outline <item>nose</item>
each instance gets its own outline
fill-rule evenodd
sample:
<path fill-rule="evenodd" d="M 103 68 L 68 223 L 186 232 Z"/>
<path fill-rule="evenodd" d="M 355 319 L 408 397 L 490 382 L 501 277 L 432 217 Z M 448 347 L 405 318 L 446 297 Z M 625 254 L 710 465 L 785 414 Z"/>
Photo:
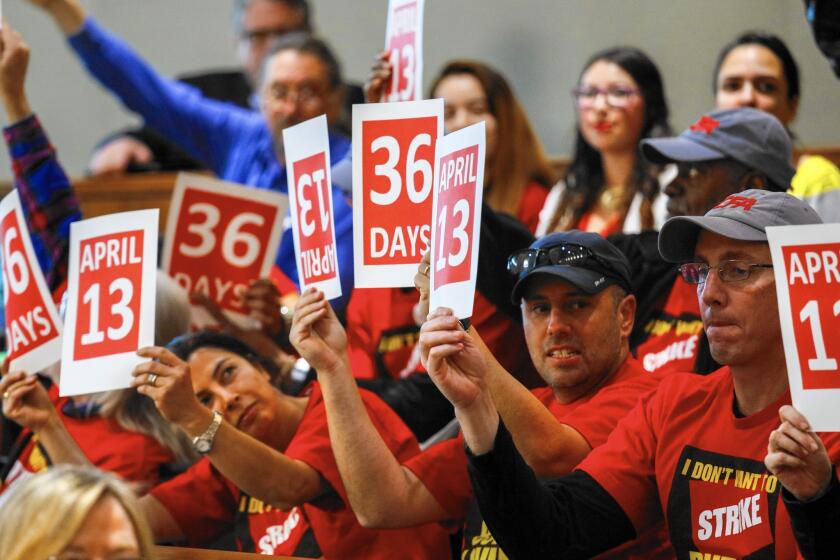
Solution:
<path fill-rule="evenodd" d="M 553 306 L 552 307 L 547 328 L 547 334 L 553 337 L 568 333 L 570 329 L 569 325 L 559 307 Z"/>
<path fill-rule="evenodd" d="M 450 126 L 448 127 L 450 132 L 453 132 L 464 128 L 470 124 L 465 110 L 460 109 L 455 112 L 450 120 Z"/>
<path fill-rule="evenodd" d="M 756 95 L 756 91 L 751 82 L 745 81 L 742 86 L 738 98 L 740 107 L 756 107 L 757 102 Z"/>
<path fill-rule="evenodd" d="M 705 282 L 698 287 L 699 291 L 700 303 L 708 307 L 720 307 L 726 305 L 726 289 L 718 274 L 717 269 L 710 269 Z"/>
<path fill-rule="evenodd" d="M 226 419 L 230 416 L 226 416 L 239 405 L 240 398 L 238 394 L 228 388 L 222 387 L 218 389 L 219 403 L 222 406 L 220 411 Z"/>
<path fill-rule="evenodd" d="M 679 198 L 685 191 L 685 185 L 683 184 L 684 178 L 678 175 L 667 184 L 662 192 L 671 199 Z"/>

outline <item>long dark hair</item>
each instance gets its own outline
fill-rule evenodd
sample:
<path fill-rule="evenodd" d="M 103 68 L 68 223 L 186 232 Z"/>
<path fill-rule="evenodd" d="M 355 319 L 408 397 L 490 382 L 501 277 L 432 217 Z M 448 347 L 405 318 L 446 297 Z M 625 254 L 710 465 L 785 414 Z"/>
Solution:
<path fill-rule="evenodd" d="M 616 64 L 629 74 L 639 87 L 644 104 L 644 119 L 640 138 L 668 136 L 673 132 L 668 122 L 669 112 L 661 75 L 655 63 L 644 52 L 637 48 L 624 46 L 611 48 L 595 53 L 584 66 L 579 79 L 595 62 L 604 61 Z M 549 225 L 548 231 L 573 227 L 587 211 L 592 208 L 604 184 L 604 174 L 601 154 L 585 141 L 578 124 L 572 161 L 565 177 L 566 189 L 558 210 Z M 657 177 L 660 167 L 649 163 L 638 152 L 631 176 L 631 192 L 641 192 L 646 202 L 642 223 L 644 230 L 653 227 L 650 204 L 660 191 Z"/>
<path fill-rule="evenodd" d="M 237 355 L 266 371 L 273 381 L 277 378 L 280 372 L 278 367 L 270 360 L 260 355 L 249 346 L 238 339 L 225 334 L 213 331 L 201 331 L 176 337 L 166 347 L 181 360 L 188 361 L 191 355 L 200 348 L 210 347 L 229 352 Z"/>

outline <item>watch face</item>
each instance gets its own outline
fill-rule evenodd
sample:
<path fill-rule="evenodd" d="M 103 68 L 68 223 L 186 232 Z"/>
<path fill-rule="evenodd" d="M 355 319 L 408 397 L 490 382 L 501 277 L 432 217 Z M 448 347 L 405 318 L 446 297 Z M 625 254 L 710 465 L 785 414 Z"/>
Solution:
<path fill-rule="evenodd" d="M 200 439 L 195 443 L 195 447 L 198 452 L 202 454 L 206 454 L 211 450 L 212 442 L 207 439 Z"/>

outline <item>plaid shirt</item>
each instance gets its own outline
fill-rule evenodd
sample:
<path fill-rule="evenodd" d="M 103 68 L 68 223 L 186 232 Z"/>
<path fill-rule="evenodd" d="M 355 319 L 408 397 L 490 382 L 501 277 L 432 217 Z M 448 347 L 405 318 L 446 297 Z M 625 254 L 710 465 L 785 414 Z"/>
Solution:
<path fill-rule="evenodd" d="M 70 224 L 82 218 L 81 210 L 75 193 L 69 179 L 57 159 L 56 152 L 36 116 L 32 115 L 4 128 L 4 135 L 12 161 L 15 187 L 18 191 L 29 228 L 34 248 L 50 289 L 56 297 L 64 286 L 67 276 Z"/>

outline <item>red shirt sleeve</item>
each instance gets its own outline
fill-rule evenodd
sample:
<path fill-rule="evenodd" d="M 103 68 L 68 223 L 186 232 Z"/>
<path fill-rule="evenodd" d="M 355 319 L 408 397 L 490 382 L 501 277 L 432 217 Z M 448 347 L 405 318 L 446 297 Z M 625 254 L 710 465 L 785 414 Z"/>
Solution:
<path fill-rule="evenodd" d="M 404 466 L 413 472 L 451 517 L 451 520 L 463 520 L 467 514 L 468 507 L 473 498 L 472 487 L 468 476 L 466 455 L 462 436 L 441 442 L 431 447 L 404 463 Z"/>
<path fill-rule="evenodd" d="M 203 458 L 182 474 L 152 489 L 150 494 L 162 504 L 173 517 L 190 545 L 199 546 L 218 536 L 230 527 L 236 513 L 240 492 L 218 472 L 212 466 L 208 458 Z"/>

